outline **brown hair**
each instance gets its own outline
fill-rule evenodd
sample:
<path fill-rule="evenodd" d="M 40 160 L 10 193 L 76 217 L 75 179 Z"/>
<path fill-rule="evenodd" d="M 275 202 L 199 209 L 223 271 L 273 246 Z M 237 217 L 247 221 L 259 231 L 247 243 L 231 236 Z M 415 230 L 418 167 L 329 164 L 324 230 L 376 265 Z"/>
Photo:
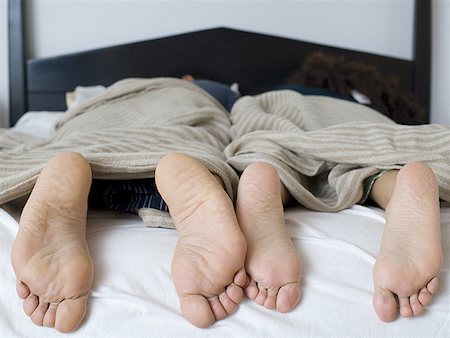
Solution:
<path fill-rule="evenodd" d="M 401 89 L 398 79 L 381 74 L 375 66 L 359 62 L 348 61 L 342 57 L 338 57 L 320 52 L 316 52 L 307 56 L 301 68 L 293 72 L 287 81 L 289 83 L 299 83 L 308 86 L 321 88 L 325 88 L 344 97 L 351 98 L 351 91 L 355 90 L 367 96 L 371 101 L 374 108 L 398 123 L 405 124 L 418 124 L 425 123 L 427 119 L 425 110 L 417 104 L 412 94 Z"/>

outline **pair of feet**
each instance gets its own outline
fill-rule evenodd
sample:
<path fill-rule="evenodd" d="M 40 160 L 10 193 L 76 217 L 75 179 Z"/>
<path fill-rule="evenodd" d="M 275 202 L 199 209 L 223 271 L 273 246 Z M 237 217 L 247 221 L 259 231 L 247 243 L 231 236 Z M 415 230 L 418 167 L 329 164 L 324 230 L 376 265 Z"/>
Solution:
<path fill-rule="evenodd" d="M 280 195 L 280 184 L 274 169 L 268 173 L 272 175 L 265 184 L 266 197 L 255 191 L 257 170 L 250 170 L 245 173 L 238 203 L 239 222 L 245 227 L 241 231 L 232 202 L 215 177 L 197 161 L 190 157 L 179 154 L 171 154 L 162 159 L 156 173 L 157 183 L 161 194 L 169 206 L 178 231 L 178 239 L 172 265 L 172 277 L 178 294 L 183 315 L 196 326 L 205 327 L 227 316 L 236 310 L 245 293 L 259 304 L 284 312 L 293 308 L 300 298 L 300 281 L 301 263 L 284 226 L 283 210 Z M 50 160 L 42 171 L 22 213 L 19 230 L 12 251 L 12 263 L 17 279 L 17 290 L 19 297 L 23 299 L 23 309 L 35 324 L 53 327 L 62 332 L 74 331 L 84 318 L 93 278 L 94 270 L 86 239 L 87 199 L 92 178 L 90 166 L 81 155 L 74 153 L 63 153 Z M 273 232 L 262 228 L 263 223 L 277 228 Z M 265 211 L 265 218 L 261 218 L 261 211 Z M 259 217 L 260 224 L 253 222 Z M 279 264 L 280 259 L 286 264 Z"/>
<path fill-rule="evenodd" d="M 206 327 L 234 312 L 245 294 L 267 308 L 288 313 L 300 300 L 301 262 L 285 228 L 280 190 L 281 186 L 276 171 L 268 165 L 259 163 L 248 167 L 241 177 L 235 209 L 217 179 L 196 160 L 182 154 L 171 154 L 161 160 L 156 173 L 158 187 L 170 210 L 178 231 L 178 240 L 172 264 L 173 281 L 178 294 L 183 315 L 196 326 Z M 35 324 L 53 327 L 62 332 L 70 332 L 77 328 L 84 317 L 93 277 L 93 265 L 86 241 L 86 220 L 87 200 L 91 179 L 90 167 L 79 154 L 64 153 L 51 160 L 42 172 L 22 214 L 19 231 L 12 252 L 12 262 L 17 278 L 17 291 L 23 302 L 24 311 Z M 395 319 L 399 313 L 404 316 L 418 315 L 436 292 L 441 258 L 439 212 L 436 191 L 425 185 L 435 181 L 432 173 L 425 168 L 407 167 L 399 172 L 396 186 L 387 211 L 387 222 L 382 245 L 374 270 L 374 307 L 379 317 L 386 322 Z M 410 182 L 414 175 L 421 175 L 421 180 Z M 424 171 L 428 179 L 423 179 Z"/>

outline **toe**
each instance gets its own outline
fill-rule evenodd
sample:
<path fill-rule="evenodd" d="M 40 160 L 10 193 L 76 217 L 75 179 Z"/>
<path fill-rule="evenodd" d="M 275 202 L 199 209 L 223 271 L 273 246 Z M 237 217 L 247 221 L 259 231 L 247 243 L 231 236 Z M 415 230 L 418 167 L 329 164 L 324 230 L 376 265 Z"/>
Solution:
<path fill-rule="evenodd" d="M 233 283 L 242 288 L 243 288 L 248 284 L 249 280 L 248 276 L 244 268 L 241 268 L 235 275 L 233 281 Z"/>
<path fill-rule="evenodd" d="M 399 299 L 400 315 L 403 317 L 411 317 L 413 314 L 413 310 L 412 310 L 409 297 L 405 297 L 401 296 Z"/>
<path fill-rule="evenodd" d="M 383 321 L 388 322 L 395 320 L 397 317 L 397 310 L 398 306 L 397 303 L 396 298 L 392 292 L 379 288 L 375 290 L 373 297 L 373 304 L 375 311 L 380 319 Z"/>
<path fill-rule="evenodd" d="M 54 327 L 55 325 L 56 312 L 58 304 L 56 303 L 50 303 L 50 304 L 44 317 L 43 321 L 43 325 L 47 327 Z"/>
<path fill-rule="evenodd" d="M 74 299 L 65 299 L 58 305 L 55 317 L 55 328 L 59 331 L 65 333 L 71 332 L 75 330 L 80 324 L 84 317 L 86 313 L 87 303 L 88 296 L 78 298 Z"/>
<path fill-rule="evenodd" d="M 410 298 L 410 305 L 414 316 L 418 316 L 418 315 L 422 314 L 424 309 L 422 304 L 420 303 L 418 298 L 418 294 L 413 294 Z"/>
<path fill-rule="evenodd" d="M 181 312 L 186 319 L 194 325 L 198 327 L 203 328 L 210 326 L 215 322 L 215 316 L 213 312 L 209 302 L 204 296 L 198 295 L 189 295 L 187 296 L 180 296 L 180 302 Z"/>
<path fill-rule="evenodd" d="M 248 298 L 252 300 L 255 300 L 259 292 L 255 281 L 253 280 L 252 280 L 245 289 L 245 293 Z"/>
<path fill-rule="evenodd" d="M 420 290 L 418 297 L 419 302 L 424 306 L 428 305 L 431 301 L 432 297 L 432 295 L 427 288 L 424 288 Z"/>
<path fill-rule="evenodd" d="M 438 278 L 436 277 L 434 277 L 427 285 L 426 287 L 429 292 L 433 295 L 437 293 L 438 289 Z"/>
<path fill-rule="evenodd" d="M 39 304 L 39 300 L 37 296 L 32 294 L 31 294 L 24 300 L 23 305 L 23 309 L 27 316 L 31 316 L 34 311 L 35 311 Z"/>
<path fill-rule="evenodd" d="M 291 311 L 298 303 L 300 300 L 301 291 L 300 293 L 300 283 L 292 283 L 282 286 L 278 293 L 276 307 L 277 311 L 284 313 Z"/>
<path fill-rule="evenodd" d="M 221 301 L 218 296 L 215 296 L 207 299 L 210 305 L 210 307 L 215 318 L 215 320 L 219 320 L 224 319 L 227 315 L 227 313 L 222 304 Z"/>
<path fill-rule="evenodd" d="M 268 292 L 266 288 L 259 286 L 258 287 L 258 293 L 255 299 L 255 302 L 260 305 L 263 306 L 268 295 Z"/>
<path fill-rule="evenodd" d="M 30 295 L 30 291 L 27 285 L 20 281 L 17 281 L 16 287 L 17 293 L 21 299 L 25 299 Z"/>
<path fill-rule="evenodd" d="M 42 303 L 38 305 L 35 310 L 31 315 L 30 317 L 33 323 L 39 326 L 42 326 L 44 317 L 49 305 L 48 303 Z"/>
<path fill-rule="evenodd" d="M 243 297 L 243 292 L 242 288 L 236 285 L 232 284 L 228 286 L 226 290 L 226 294 L 235 304 L 239 304 L 242 301 Z"/>
<path fill-rule="evenodd" d="M 268 289 L 268 292 L 266 300 L 264 302 L 264 307 L 271 310 L 276 309 L 277 300 L 277 296 L 279 289 L 277 288 L 271 288 L 273 289 Z"/>
<path fill-rule="evenodd" d="M 423 288 L 420 291 L 418 295 L 418 300 L 422 306 L 424 306 L 428 305 L 431 301 L 432 297 L 438 290 L 438 279 L 439 278 L 435 277 Z"/>
<path fill-rule="evenodd" d="M 227 295 L 227 292 L 224 292 L 219 295 L 219 300 L 224 310 L 226 311 L 227 315 L 229 315 L 235 312 L 237 308 L 237 304 Z"/>

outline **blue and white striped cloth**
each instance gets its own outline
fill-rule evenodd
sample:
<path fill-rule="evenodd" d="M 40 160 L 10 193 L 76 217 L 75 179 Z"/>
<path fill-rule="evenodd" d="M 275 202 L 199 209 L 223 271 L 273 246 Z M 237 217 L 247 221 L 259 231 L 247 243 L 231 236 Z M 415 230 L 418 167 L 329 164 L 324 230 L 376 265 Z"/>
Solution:
<path fill-rule="evenodd" d="M 151 208 L 163 211 L 168 212 L 168 207 L 157 190 L 154 178 L 146 179 L 122 180 L 113 180 L 109 181 L 103 180 L 94 180 L 91 190 L 91 194 L 90 199 L 92 202 L 91 206 L 109 209 L 124 212 L 135 213 L 137 214 L 139 209 L 144 208 Z"/>

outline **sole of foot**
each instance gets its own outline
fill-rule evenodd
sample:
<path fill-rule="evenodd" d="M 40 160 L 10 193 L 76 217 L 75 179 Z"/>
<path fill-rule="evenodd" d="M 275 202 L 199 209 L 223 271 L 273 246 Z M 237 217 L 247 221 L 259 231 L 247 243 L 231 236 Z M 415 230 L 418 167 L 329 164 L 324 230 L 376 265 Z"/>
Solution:
<path fill-rule="evenodd" d="M 21 215 L 19 230 L 11 254 L 12 263 L 17 279 L 17 293 L 23 301 L 23 310 L 36 325 L 53 327 L 62 332 L 71 332 L 79 326 L 85 316 L 88 298 L 93 280 L 93 265 L 86 241 L 86 225 L 87 199 L 91 182 L 91 170 L 87 162 L 81 155 L 74 153 L 62 153 L 51 159 L 42 171 Z"/>
<path fill-rule="evenodd" d="M 378 317 L 382 320 L 387 322 L 395 320 L 399 314 L 404 317 L 417 316 L 422 314 L 426 305 L 430 303 L 438 288 L 438 277 L 442 262 L 442 253 L 440 229 L 440 216 L 438 187 L 432 170 L 424 164 L 414 163 L 405 166 L 398 172 L 392 196 L 386 208 L 386 222 L 381 246 L 373 271 L 374 286 L 373 305 Z"/>
<path fill-rule="evenodd" d="M 247 297 L 253 300 L 258 304 L 270 309 L 275 309 L 280 312 L 289 312 L 298 304 L 301 295 L 300 284 L 302 265 L 298 254 L 294 247 L 285 225 L 280 178 L 274 167 L 266 163 L 255 163 L 246 168 L 240 179 L 237 198 L 236 209 L 238 220 L 248 244 L 248 251 L 245 265 L 250 281 L 245 290 Z"/>
<path fill-rule="evenodd" d="M 238 224 L 231 199 L 225 192 L 218 179 L 212 174 L 197 160 L 187 155 L 176 153 L 171 153 L 162 158 L 157 167 L 155 177 L 158 189 L 168 206 L 177 229 L 178 239 L 172 263 L 172 277 L 180 302 L 181 312 L 186 319 L 196 326 L 201 327 L 207 327 L 235 312 L 243 297 L 243 287 L 248 283 L 244 265 L 246 250 L 246 242 Z"/>

